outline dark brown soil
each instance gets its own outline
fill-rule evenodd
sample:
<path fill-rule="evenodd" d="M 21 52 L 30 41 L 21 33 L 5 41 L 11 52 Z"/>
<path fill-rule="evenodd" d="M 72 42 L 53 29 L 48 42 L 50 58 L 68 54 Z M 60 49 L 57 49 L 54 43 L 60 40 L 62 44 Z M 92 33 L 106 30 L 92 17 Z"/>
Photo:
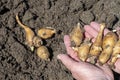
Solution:
<path fill-rule="evenodd" d="M 113 29 L 114 28 L 119 25 L 120 25 L 120 0 L 0 0 L 0 80 L 74 80 L 71 74 L 60 61 L 57 60 L 56 56 L 60 53 L 66 53 L 65 47 L 63 41 L 63 37 L 65 34 L 69 34 L 69 33 L 73 27 L 75 25 L 79 22 L 80 22 L 82 26 L 86 24 L 88 24 L 92 21 L 104 22 L 107 24 L 107 28 Z M 50 62 L 42 60 L 37 56 L 35 52 L 31 52 L 31 51 L 28 46 L 25 45 L 25 33 L 23 29 L 18 25 L 15 19 L 15 13 L 19 13 L 20 18 L 23 23 L 27 25 L 31 28 L 32 28 L 36 33 L 39 28 L 44 27 L 52 27 L 56 29 L 57 29 L 57 33 L 53 38 L 46 40 L 46 44 L 45 44 L 49 49 L 51 55 L 51 60 Z M 116 73 L 115 76 L 117 75 Z"/>

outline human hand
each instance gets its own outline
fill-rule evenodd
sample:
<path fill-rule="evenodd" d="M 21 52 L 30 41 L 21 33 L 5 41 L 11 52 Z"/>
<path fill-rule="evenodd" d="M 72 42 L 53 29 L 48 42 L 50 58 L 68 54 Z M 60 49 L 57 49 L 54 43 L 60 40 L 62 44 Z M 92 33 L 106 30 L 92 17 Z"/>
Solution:
<path fill-rule="evenodd" d="M 78 80 L 80 79 L 83 80 L 112 80 L 114 79 L 113 76 L 112 72 L 108 66 L 107 64 L 106 64 L 102 66 L 96 65 L 98 64 L 94 65 L 93 65 L 89 63 L 80 61 L 77 57 L 77 53 L 75 52 L 74 51 L 71 47 L 70 39 L 68 35 L 67 34 L 64 38 L 64 42 L 67 50 L 68 55 L 64 54 L 60 54 L 58 55 L 58 59 L 60 59 L 63 63 L 71 72 L 74 78 Z M 92 22 L 91 25 L 86 25 L 85 28 L 86 33 L 85 31 L 85 37 L 89 38 L 94 37 L 92 38 L 96 37 L 97 34 L 99 30 L 99 24 L 95 22 Z M 98 30 L 97 31 L 92 27 L 94 26 L 95 28 L 95 25 Z M 105 35 L 108 31 L 109 32 L 106 28 L 105 31 Z M 94 29 L 92 30 L 89 29 Z"/>
<path fill-rule="evenodd" d="M 99 24 L 95 22 L 91 22 L 90 25 L 86 25 L 84 26 L 85 32 L 86 37 L 93 38 L 93 42 L 95 40 L 95 36 L 96 38 L 98 31 L 99 33 L 100 28 L 100 24 Z M 120 74 L 120 66 L 119 62 L 120 64 L 120 59 L 117 59 L 116 63 L 115 64 L 115 69 L 113 69 L 114 71 Z M 111 32 L 107 29 L 104 30 L 104 35 L 109 32 Z M 120 31 L 120 27 L 117 27 L 116 30 L 119 31 Z M 120 35 L 118 33 L 119 37 L 120 37 Z"/>

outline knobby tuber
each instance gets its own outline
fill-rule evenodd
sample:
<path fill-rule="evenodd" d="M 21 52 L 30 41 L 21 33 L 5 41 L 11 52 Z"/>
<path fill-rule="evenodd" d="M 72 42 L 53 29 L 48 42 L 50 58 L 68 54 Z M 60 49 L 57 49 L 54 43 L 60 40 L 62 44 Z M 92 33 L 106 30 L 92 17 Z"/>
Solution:
<path fill-rule="evenodd" d="M 20 19 L 19 18 L 17 13 L 16 16 L 16 20 L 19 25 L 25 30 L 26 38 L 26 44 L 30 47 L 33 52 L 35 46 L 37 48 L 37 52 L 36 50 L 38 56 L 42 59 L 45 60 L 49 61 L 50 59 L 49 58 L 50 54 L 46 46 L 43 46 L 43 42 L 42 39 L 46 39 L 52 37 L 54 33 L 55 35 L 56 31 L 56 30 L 52 28 L 48 27 L 39 29 L 38 32 L 37 37 L 35 34 L 32 30 L 33 29 L 31 29 L 27 26 L 21 23 Z"/>
<path fill-rule="evenodd" d="M 33 45 L 33 39 L 35 35 L 35 33 L 27 26 L 21 23 L 20 19 L 19 18 L 17 13 L 16 15 L 16 20 L 21 27 L 25 30 L 26 38 L 26 43 L 31 49 L 32 50 L 34 46 Z"/>
<path fill-rule="evenodd" d="M 111 56 L 113 51 L 113 47 L 114 47 L 117 41 L 117 35 L 113 32 L 109 32 L 104 36 L 102 46 L 103 50 L 99 57 L 99 61 L 100 65 L 102 65 L 107 62 L 110 58 L 110 56 Z"/>
<path fill-rule="evenodd" d="M 41 38 L 37 36 L 36 35 L 33 39 L 33 44 L 35 47 L 39 47 L 43 45 L 43 42 Z"/>
<path fill-rule="evenodd" d="M 73 50 L 78 53 L 77 54 L 77 55 L 79 59 L 83 61 L 87 61 L 94 64 L 95 63 L 98 61 L 100 65 L 102 65 L 108 62 L 109 60 L 109 65 L 112 67 L 114 67 L 114 65 L 117 59 L 120 58 L 120 37 L 118 41 L 118 37 L 115 32 L 108 32 L 104 37 L 104 33 L 105 23 L 100 24 L 100 31 L 99 31 L 97 36 L 94 42 L 90 42 L 90 40 L 85 41 L 87 40 L 83 38 L 83 33 L 81 27 L 80 29 L 80 24 L 78 23 L 76 28 L 75 26 L 70 34 L 70 38 L 72 42 L 73 41 L 75 44 L 75 46 L 72 46 Z"/>
<path fill-rule="evenodd" d="M 74 42 L 76 46 L 80 46 L 80 44 L 81 44 L 83 39 L 83 35 L 82 30 L 80 26 L 80 23 L 78 23 L 77 26 L 76 25 L 70 34 L 70 38 L 72 42 L 73 41 Z"/>
<path fill-rule="evenodd" d="M 102 47 L 103 35 L 104 29 L 105 27 L 105 23 L 101 23 L 103 24 L 100 24 L 100 30 L 96 38 L 94 43 L 92 45 L 90 51 L 90 55 L 93 56 L 99 56 L 100 52 L 102 51 Z"/>
<path fill-rule="evenodd" d="M 78 46 L 78 58 L 83 61 L 86 61 L 87 60 L 89 51 L 91 44 L 89 40 L 85 40 L 85 42 L 83 42 L 80 46 L 79 48 Z"/>
<path fill-rule="evenodd" d="M 56 32 L 56 30 L 50 27 L 45 27 L 47 28 L 43 28 L 39 29 L 37 35 L 38 33 L 38 37 L 39 36 L 43 39 L 47 39 L 52 37 Z"/>
<path fill-rule="evenodd" d="M 47 61 L 51 61 L 50 60 L 49 58 L 50 54 L 48 50 L 47 47 L 43 46 L 39 46 L 41 47 L 37 48 L 37 55 L 42 59 Z"/>
<path fill-rule="evenodd" d="M 113 51 L 109 64 L 111 68 L 112 68 L 116 67 L 114 65 L 118 58 L 119 58 L 120 54 L 120 37 L 119 39 L 115 45 L 114 49 L 113 47 Z"/>

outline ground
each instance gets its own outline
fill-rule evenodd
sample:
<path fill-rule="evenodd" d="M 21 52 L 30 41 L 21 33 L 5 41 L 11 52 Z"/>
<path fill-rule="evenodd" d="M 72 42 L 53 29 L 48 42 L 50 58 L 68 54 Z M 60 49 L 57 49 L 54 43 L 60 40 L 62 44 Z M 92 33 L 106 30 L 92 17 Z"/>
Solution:
<path fill-rule="evenodd" d="M 78 22 L 80 23 L 82 27 L 86 24 L 88 24 L 92 21 L 96 21 L 100 23 L 104 21 L 107 25 L 106 27 L 110 29 L 114 29 L 115 27 L 120 26 L 120 0 L 0 0 L 0 80 L 74 80 L 74 79 L 71 74 L 62 63 L 58 60 L 57 60 L 56 56 L 61 53 L 66 53 L 65 47 L 63 41 L 63 37 L 65 34 L 69 34 L 69 33 L 72 29 Z M 15 19 L 15 14 L 19 12 L 20 19 L 23 23 L 30 27 L 33 31 L 37 33 L 37 30 L 42 27 L 51 27 L 56 28 L 57 32 L 53 38 L 45 40 L 45 44 L 43 45 L 47 46 L 50 52 L 51 57 L 51 61 L 46 61 L 42 60 L 37 56 L 36 51 L 32 52 L 29 47 L 25 44 L 25 32 L 17 23 Z M 116 80 L 120 77 L 115 72 Z"/>

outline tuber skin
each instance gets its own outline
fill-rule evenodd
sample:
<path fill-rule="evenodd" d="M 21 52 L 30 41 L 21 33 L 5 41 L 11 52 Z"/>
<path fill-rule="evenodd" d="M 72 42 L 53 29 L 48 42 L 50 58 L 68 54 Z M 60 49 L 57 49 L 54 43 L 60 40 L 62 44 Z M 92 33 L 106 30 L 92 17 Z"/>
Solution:
<path fill-rule="evenodd" d="M 47 28 L 43 28 L 39 29 L 37 35 L 43 39 L 47 39 L 52 37 L 56 32 L 56 30 L 50 27 L 45 27 Z"/>
<path fill-rule="evenodd" d="M 35 47 L 39 47 L 43 45 L 43 42 L 41 38 L 37 36 L 36 35 L 33 39 L 33 44 Z"/>
<path fill-rule="evenodd" d="M 109 64 L 111 68 L 115 68 L 115 66 L 114 65 L 118 58 L 119 58 L 120 54 L 120 37 L 119 39 L 115 45 L 115 48 L 114 46 L 113 51 Z"/>
<path fill-rule="evenodd" d="M 37 36 L 35 36 L 35 33 L 27 26 L 21 23 L 21 21 L 19 19 L 18 14 L 16 14 L 16 19 L 19 25 L 25 30 L 26 36 L 26 43 L 31 49 L 32 52 L 34 49 L 34 47 L 38 47 L 42 45 L 43 43 L 41 38 Z"/>
<path fill-rule="evenodd" d="M 105 49 L 109 47 L 112 47 L 112 49 L 115 45 L 118 39 L 117 35 L 113 32 L 108 32 L 104 37 L 103 39 L 102 48 Z"/>
<path fill-rule="evenodd" d="M 82 29 L 80 27 L 80 23 L 78 23 L 76 27 L 75 25 L 75 27 L 70 34 L 71 41 L 72 41 L 76 44 L 74 45 L 78 47 L 79 45 L 80 47 L 81 42 L 82 44 L 83 36 Z"/>
<path fill-rule="evenodd" d="M 79 48 L 78 46 L 78 58 L 83 61 L 86 61 L 88 57 L 88 55 L 90 48 L 91 44 L 89 40 L 85 40 L 85 42 L 83 42 L 80 46 Z"/>
<path fill-rule="evenodd" d="M 105 26 L 105 23 L 101 23 L 103 24 L 100 24 L 100 30 L 97 36 L 95 41 L 92 45 L 90 51 L 89 55 L 90 53 L 90 56 L 99 56 L 100 52 L 102 51 L 102 47 L 103 35 L 104 30 Z"/>
<path fill-rule="evenodd" d="M 109 60 L 112 53 L 112 48 L 108 48 L 104 50 L 103 50 L 99 57 L 99 65 L 103 65 L 104 64 Z"/>
<path fill-rule="evenodd" d="M 35 35 L 35 33 L 27 26 L 21 23 L 20 19 L 19 18 L 17 13 L 16 15 L 16 20 L 19 25 L 25 30 L 26 36 L 26 44 L 31 48 L 32 52 L 34 47 L 33 44 L 33 39 Z"/>
<path fill-rule="evenodd" d="M 50 60 L 49 58 L 50 54 L 46 46 L 41 46 L 37 48 L 37 55 L 42 59 L 47 61 L 51 61 Z"/>
<path fill-rule="evenodd" d="M 72 47 L 73 50 L 77 53 L 78 53 L 79 47 Z"/>
<path fill-rule="evenodd" d="M 109 32 L 104 36 L 102 46 L 103 50 L 99 57 L 99 64 L 102 65 L 106 63 L 110 58 L 111 54 L 112 56 L 113 49 L 117 41 L 117 35 L 116 34 L 112 32 Z"/>

